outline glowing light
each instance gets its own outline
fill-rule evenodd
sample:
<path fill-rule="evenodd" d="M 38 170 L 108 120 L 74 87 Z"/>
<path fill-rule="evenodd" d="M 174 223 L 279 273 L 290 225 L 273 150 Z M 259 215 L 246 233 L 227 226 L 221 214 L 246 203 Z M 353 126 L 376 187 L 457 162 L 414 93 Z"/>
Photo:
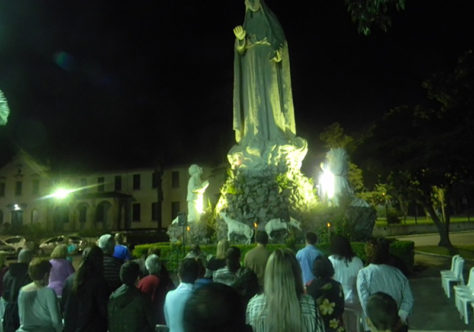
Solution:
<path fill-rule="evenodd" d="M 253 225 L 256 230 L 258 226 L 258 225 L 255 221 L 253 224 Z"/>
<path fill-rule="evenodd" d="M 189 233 L 190 230 L 190 226 L 187 226 L 186 229 Z"/>
<path fill-rule="evenodd" d="M 327 228 L 330 228 L 332 226 L 330 222 L 327 222 Z"/>
<path fill-rule="evenodd" d="M 21 208 L 18 204 L 14 204 L 13 207 L 14 211 L 20 211 L 21 209 Z"/>
<path fill-rule="evenodd" d="M 196 206 L 196 210 L 200 216 L 204 211 L 204 206 L 203 201 L 204 203 L 204 197 L 203 193 L 198 193 L 195 202 Z"/>
<path fill-rule="evenodd" d="M 50 195 L 51 197 L 62 200 L 63 199 L 67 198 L 69 194 L 75 191 L 76 190 L 71 189 L 59 188 L 53 192 L 54 193 Z"/>
<path fill-rule="evenodd" d="M 335 197 L 335 177 L 333 173 L 329 170 L 329 167 L 325 167 L 324 163 L 321 165 L 322 171 L 322 173 L 319 178 L 319 182 L 321 191 L 321 195 L 323 199 L 330 200 Z"/>

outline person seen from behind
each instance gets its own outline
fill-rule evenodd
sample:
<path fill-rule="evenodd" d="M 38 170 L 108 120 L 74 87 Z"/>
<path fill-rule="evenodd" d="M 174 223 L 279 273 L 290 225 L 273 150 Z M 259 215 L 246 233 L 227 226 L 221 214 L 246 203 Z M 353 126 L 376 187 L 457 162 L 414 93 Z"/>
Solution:
<path fill-rule="evenodd" d="M 388 294 L 381 292 L 377 292 L 369 297 L 366 307 L 367 317 L 367 324 L 371 332 L 408 332 L 408 327 L 404 324 L 403 324 L 398 314 L 397 302 Z"/>
<path fill-rule="evenodd" d="M 62 292 L 67 278 L 75 271 L 70 261 L 67 260 L 68 251 L 67 249 L 67 245 L 61 244 L 55 247 L 50 256 L 51 258 L 49 262 L 52 266 L 49 276 L 49 280 L 48 287 L 53 289 L 58 297 L 62 297 Z"/>
<path fill-rule="evenodd" d="M 313 271 L 313 265 L 315 258 L 323 254 L 320 250 L 316 248 L 315 244 L 317 243 L 317 237 L 316 233 L 312 232 L 307 232 L 305 236 L 305 243 L 306 243 L 305 247 L 301 249 L 297 252 L 296 257 L 299 263 L 302 272 L 302 276 L 303 284 L 306 288 L 306 286 L 309 282 L 315 278 Z"/>

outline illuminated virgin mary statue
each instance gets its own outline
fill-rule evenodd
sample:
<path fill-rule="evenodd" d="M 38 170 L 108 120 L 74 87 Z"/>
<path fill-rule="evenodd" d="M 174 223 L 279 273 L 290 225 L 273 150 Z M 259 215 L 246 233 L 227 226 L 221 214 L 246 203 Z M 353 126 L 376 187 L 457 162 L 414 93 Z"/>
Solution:
<path fill-rule="evenodd" d="M 274 166 L 291 163 L 299 168 L 307 150 L 306 141 L 296 136 L 296 132 L 292 93 L 288 47 L 284 32 L 275 14 L 268 8 L 263 0 L 245 0 L 246 10 L 243 26 L 234 27 L 235 41 L 234 70 L 233 125 L 237 145 L 230 150 L 228 157 L 232 166 L 242 166 L 253 169 L 259 169 L 269 164 Z M 295 160 L 295 151 L 298 155 Z"/>
<path fill-rule="evenodd" d="M 7 101 L 2 91 L 0 89 L 0 125 L 6 125 L 10 111 L 8 105 Z"/>

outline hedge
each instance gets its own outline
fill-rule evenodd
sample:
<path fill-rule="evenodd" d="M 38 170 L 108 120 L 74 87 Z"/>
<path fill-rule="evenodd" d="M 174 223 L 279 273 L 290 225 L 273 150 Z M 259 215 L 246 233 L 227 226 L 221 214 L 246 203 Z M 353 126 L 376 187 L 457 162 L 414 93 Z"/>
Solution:
<path fill-rule="evenodd" d="M 133 251 L 134 257 L 140 257 L 147 254 L 150 248 L 158 248 L 161 252 L 160 257 L 170 271 L 176 271 L 179 263 L 185 255 L 189 251 L 191 246 L 187 245 L 184 249 L 180 243 L 159 242 L 156 243 L 136 245 Z M 390 244 L 390 254 L 402 261 L 401 262 L 405 265 L 407 272 L 413 271 L 414 257 L 414 242 L 410 241 L 392 241 Z M 365 242 L 352 242 L 351 244 L 355 254 L 365 262 L 367 261 L 364 248 Z M 268 244 L 267 247 L 271 252 L 278 248 L 290 248 L 295 251 L 300 249 L 305 245 L 299 244 L 289 246 L 286 244 Z M 233 244 L 241 250 L 242 261 L 248 251 L 255 247 L 255 244 Z M 215 255 L 216 251 L 216 244 L 211 245 L 200 245 L 201 251 L 207 255 Z M 325 254 L 329 254 L 329 243 L 321 243 L 316 246 Z"/>

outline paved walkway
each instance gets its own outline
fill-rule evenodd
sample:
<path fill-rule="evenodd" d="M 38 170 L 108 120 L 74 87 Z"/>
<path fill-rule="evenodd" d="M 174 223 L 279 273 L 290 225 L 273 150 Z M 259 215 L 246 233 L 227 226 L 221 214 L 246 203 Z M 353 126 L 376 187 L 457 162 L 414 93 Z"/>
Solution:
<path fill-rule="evenodd" d="M 474 318 L 471 310 L 470 316 L 471 318 L 469 325 L 465 325 L 456 308 L 454 302 L 454 293 L 449 300 L 441 289 L 440 270 L 450 269 L 451 259 L 452 258 L 434 255 L 429 255 L 418 252 L 415 255 L 415 272 L 409 277 L 415 300 L 413 312 L 409 322 L 410 324 L 410 331 L 474 331 Z M 415 242 L 415 252 L 417 245 L 436 245 L 440 237 L 436 234 L 421 235 L 398 237 L 397 238 L 405 240 L 411 240 Z M 451 239 L 454 245 L 459 244 L 472 243 L 473 236 L 473 232 L 460 232 L 451 234 Z M 474 261 L 466 260 L 464 268 L 464 277 L 467 282 L 469 269 L 474 265 Z"/>

